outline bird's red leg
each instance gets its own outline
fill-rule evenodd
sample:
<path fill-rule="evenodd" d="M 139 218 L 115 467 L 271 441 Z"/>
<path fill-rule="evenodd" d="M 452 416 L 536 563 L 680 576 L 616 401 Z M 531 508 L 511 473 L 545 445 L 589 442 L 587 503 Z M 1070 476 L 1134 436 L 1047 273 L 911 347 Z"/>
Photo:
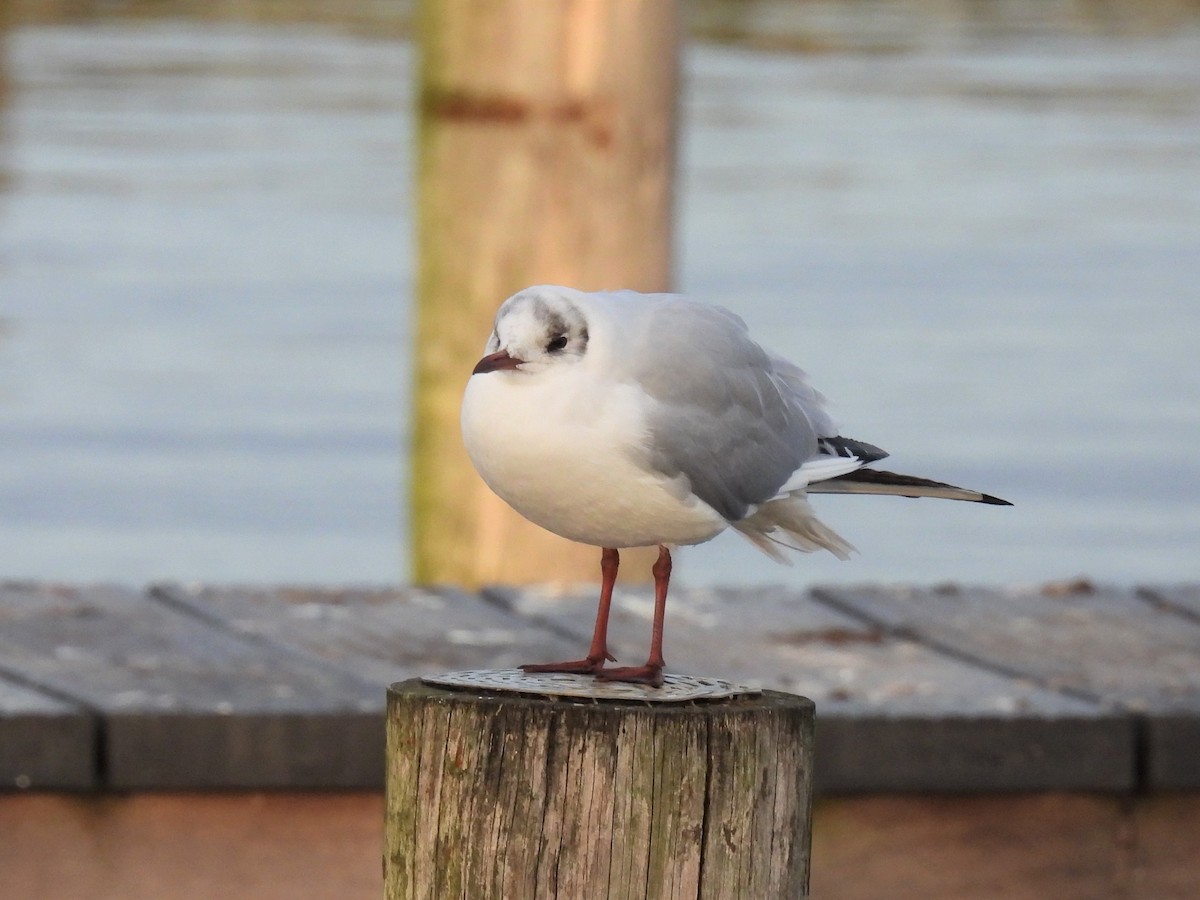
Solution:
<path fill-rule="evenodd" d="M 601 561 L 602 582 L 598 610 L 591 645 L 586 659 L 556 663 L 521 665 L 521 670 L 530 673 L 542 672 L 561 673 L 592 674 L 600 671 L 607 660 L 616 661 L 608 651 L 606 642 L 611 601 L 619 564 L 619 555 L 617 549 L 603 547 Z"/>
<path fill-rule="evenodd" d="M 662 650 L 663 630 L 666 601 L 672 565 L 670 553 L 667 547 L 660 545 L 658 559 L 652 568 L 655 584 L 655 604 L 652 628 L 650 655 L 645 665 L 633 667 L 619 667 L 595 671 L 596 676 L 604 680 L 647 684 L 657 687 L 662 686 L 664 662 Z"/>

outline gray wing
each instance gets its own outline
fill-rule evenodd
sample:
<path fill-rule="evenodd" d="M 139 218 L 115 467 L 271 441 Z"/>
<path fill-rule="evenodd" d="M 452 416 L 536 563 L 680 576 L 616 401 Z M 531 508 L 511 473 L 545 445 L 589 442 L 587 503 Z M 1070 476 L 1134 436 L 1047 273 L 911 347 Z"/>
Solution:
<path fill-rule="evenodd" d="M 770 500 L 801 464 L 817 453 L 819 432 L 831 424 L 820 406 L 822 397 L 813 390 L 797 367 L 771 356 L 749 337 L 744 322 L 729 311 L 676 297 L 662 297 L 641 323 L 630 354 L 632 376 L 654 401 L 648 418 L 650 465 L 672 477 L 686 475 L 693 492 L 731 522 L 744 518 L 750 506 Z M 805 406 L 810 404 L 817 422 L 813 422 Z"/>

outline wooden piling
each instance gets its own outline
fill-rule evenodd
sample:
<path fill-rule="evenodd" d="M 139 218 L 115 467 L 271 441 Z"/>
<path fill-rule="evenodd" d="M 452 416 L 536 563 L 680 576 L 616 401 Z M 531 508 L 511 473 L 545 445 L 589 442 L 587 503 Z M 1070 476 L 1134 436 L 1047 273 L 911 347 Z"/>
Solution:
<path fill-rule="evenodd" d="M 677 0 L 424 0 L 419 7 L 418 292 L 411 490 L 411 570 L 417 583 L 480 584 L 596 580 L 598 552 L 551 536 L 520 518 L 488 490 L 470 467 L 459 432 L 460 399 L 473 364 L 481 354 L 496 309 L 504 298 L 531 284 L 560 283 L 587 290 L 627 288 L 649 291 L 669 289 L 679 31 Z M 623 571 L 646 581 L 653 556 L 632 552 Z"/>
<path fill-rule="evenodd" d="M 693 703 L 649 704 L 639 701 L 572 701 L 524 695 L 445 690 L 413 680 L 393 685 L 388 693 L 385 879 L 387 900 L 470 897 L 474 900 L 575 900 L 584 896 L 617 900 L 792 900 L 808 895 L 814 706 L 805 698 L 771 691 L 755 696 Z"/>

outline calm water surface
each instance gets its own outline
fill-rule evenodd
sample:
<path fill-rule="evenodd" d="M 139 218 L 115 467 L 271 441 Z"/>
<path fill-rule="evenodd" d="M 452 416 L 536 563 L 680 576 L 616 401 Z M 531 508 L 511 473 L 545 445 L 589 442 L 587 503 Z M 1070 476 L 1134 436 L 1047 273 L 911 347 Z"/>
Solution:
<path fill-rule="evenodd" d="M 684 554 L 680 578 L 692 584 L 885 580 L 1025 582 L 1082 575 L 1116 583 L 1200 578 L 1200 48 L 1200 29 L 1177 23 L 1158 31 L 1039 30 L 971 36 L 952 31 L 896 49 L 852 47 L 805 54 L 695 43 L 688 54 L 679 220 L 680 288 L 737 310 L 770 345 L 801 363 L 831 399 L 844 432 L 890 448 L 895 468 L 984 488 L 1017 502 L 1013 509 L 895 499 L 817 497 L 822 516 L 862 551 L 851 563 L 812 555 L 780 568 L 731 535 Z M 410 138 L 411 48 L 401 40 L 349 36 L 336 28 L 125 21 L 15 28 L 4 37 L 0 124 L 0 576 L 61 579 L 364 582 L 403 580 L 411 271 Z"/>

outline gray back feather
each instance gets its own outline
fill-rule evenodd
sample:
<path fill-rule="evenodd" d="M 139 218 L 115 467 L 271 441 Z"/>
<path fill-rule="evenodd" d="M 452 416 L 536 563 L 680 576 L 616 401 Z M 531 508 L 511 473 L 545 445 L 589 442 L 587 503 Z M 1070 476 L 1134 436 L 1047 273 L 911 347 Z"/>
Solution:
<path fill-rule="evenodd" d="M 625 336 L 636 343 L 628 357 L 632 376 L 655 402 L 649 417 L 650 465 L 672 477 L 682 474 L 689 480 L 692 491 L 732 523 L 746 516 L 750 507 L 771 499 L 799 466 L 818 452 L 817 436 L 834 433 L 832 423 L 821 406 L 823 398 L 808 384 L 801 369 L 769 354 L 749 337 L 744 321 L 726 310 L 669 295 L 657 295 L 643 320 Z"/>

